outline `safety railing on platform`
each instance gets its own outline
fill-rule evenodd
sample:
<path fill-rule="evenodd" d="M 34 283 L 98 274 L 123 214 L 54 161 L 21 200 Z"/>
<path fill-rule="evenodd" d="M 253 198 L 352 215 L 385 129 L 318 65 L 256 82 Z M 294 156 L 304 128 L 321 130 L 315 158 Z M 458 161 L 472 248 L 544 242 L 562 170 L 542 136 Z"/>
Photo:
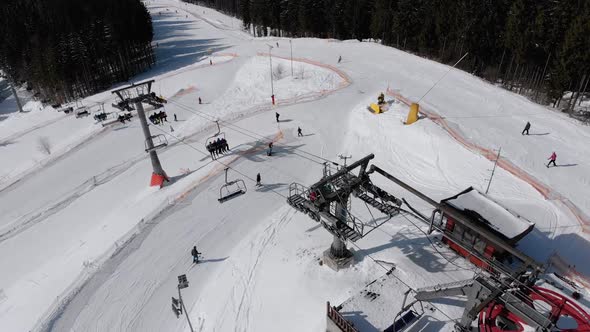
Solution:
<path fill-rule="evenodd" d="M 327 303 L 327 315 L 329 319 L 333 322 L 340 328 L 342 332 L 358 332 L 358 330 L 354 328 L 354 326 L 341 315 L 335 308 L 331 306 L 329 300 Z"/>

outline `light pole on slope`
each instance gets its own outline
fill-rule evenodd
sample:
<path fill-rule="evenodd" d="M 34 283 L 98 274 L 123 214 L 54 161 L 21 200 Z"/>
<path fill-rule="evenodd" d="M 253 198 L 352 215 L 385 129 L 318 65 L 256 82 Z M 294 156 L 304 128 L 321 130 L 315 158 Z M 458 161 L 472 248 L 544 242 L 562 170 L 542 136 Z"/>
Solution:
<path fill-rule="evenodd" d="M 290 44 L 290 48 L 291 62 L 291 74 L 292 78 L 294 76 L 293 71 L 293 60 L 292 43 L 292 39 L 289 40 Z"/>
<path fill-rule="evenodd" d="M 269 55 L 270 69 L 271 87 L 271 94 L 272 104 L 275 105 L 274 87 L 273 83 L 272 66 L 272 57 L 271 52 L 273 48 L 273 46 L 269 44 L 266 45 L 269 47 Z"/>
<path fill-rule="evenodd" d="M 181 293 L 181 289 L 188 288 L 189 284 L 187 280 L 186 275 L 182 275 L 177 278 L 179 283 L 177 287 L 178 289 L 178 299 L 172 298 L 172 309 L 177 318 L 184 312 L 188 322 L 191 332 L 194 332 L 191 322 L 189 318 L 189 314 L 187 311 L 183 301 Z"/>

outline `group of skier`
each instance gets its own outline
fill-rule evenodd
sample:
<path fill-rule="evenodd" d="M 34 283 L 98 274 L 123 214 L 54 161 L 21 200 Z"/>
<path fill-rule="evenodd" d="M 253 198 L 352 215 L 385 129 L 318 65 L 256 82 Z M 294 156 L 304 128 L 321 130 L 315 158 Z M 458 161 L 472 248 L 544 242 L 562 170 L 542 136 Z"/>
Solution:
<path fill-rule="evenodd" d="M 555 151 L 553 151 L 549 158 L 546 160 L 549 160 L 548 164 L 546 166 L 548 169 L 550 165 L 552 165 L 557 168 L 556 161 L 557 156 Z M 529 131 L 531 127 L 531 124 L 528 120 L 523 130 L 521 133 L 523 135 L 529 135 Z"/>
<path fill-rule="evenodd" d="M 211 154 L 212 160 L 215 160 L 219 155 L 224 153 L 228 151 L 230 151 L 229 146 L 226 139 L 224 138 L 216 138 L 218 139 L 208 143 L 206 147 L 209 153 Z"/>
<path fill-rule="evenodd" d="M 149 117 L 150 123 L 151 121 L 154 125 L 159 124 L 163 124 L 163 122 L 167 122 L 167 115 L 165 111 L 161 111 L 151 114 Z"/>

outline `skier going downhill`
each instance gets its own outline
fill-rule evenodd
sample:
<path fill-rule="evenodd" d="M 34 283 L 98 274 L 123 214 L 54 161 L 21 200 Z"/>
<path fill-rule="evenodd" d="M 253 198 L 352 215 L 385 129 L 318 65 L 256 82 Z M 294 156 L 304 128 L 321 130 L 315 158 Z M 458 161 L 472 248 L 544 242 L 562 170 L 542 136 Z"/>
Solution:
<path fill-rule="evenodd" d="M 340 55 L 338 59 L 338 64 L 340 64 L 342 59 L 342 58 Z"/>
<path fill-rule="evenodd" d="M 550 162 L 546 165 L 548 169 L 549 165 L 553 164 L 553 166 L 557 166 L 556 163 L 556 157 L 557 157 L 555 152 L 552 152 L 551 156 L 547 159 L 551 161 L 548 161 Z"/>
<path fill-rule="evenodd" d="M 298 134 L 298 137 L 303 137 L 302 130 L 299 126 L 297 130 Z"/>
<path fill-rule="evenodd" d="M 280 114 L 277 112 L 275 112 L 276 122 L 279 123 L 280 121 L 279 120 Z"/>
<path fill-rule="evenodd" d="M 527 122 L 521 134 L 524 135 L 525 135 L 526 132 L 526 135 L 529 135 L 529 130 L 531 126 L 530 122 L 527 121 Z"/>
<path fill-rule="evenodd" d="M 261 176 L 259 172 L 256 177 L 256 186 L 261 186 Z"/>
<path fill-rule="evenodd" d="M 193 263 L 198 264 L 198 261 L 199 257 L 198 257 L 201 253 L 197 250 L 196 246 L 194 246 L 191 252 L 191 254 L 193 257 Z"/>

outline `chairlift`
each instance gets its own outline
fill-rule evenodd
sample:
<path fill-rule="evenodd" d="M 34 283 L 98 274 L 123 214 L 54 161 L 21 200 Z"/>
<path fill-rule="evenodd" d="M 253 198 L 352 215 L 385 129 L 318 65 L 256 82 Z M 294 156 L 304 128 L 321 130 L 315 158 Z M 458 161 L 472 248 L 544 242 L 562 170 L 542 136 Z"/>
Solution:
<path fill-rule="evenodd" d="M 152 148 L 149 148 L 148 144 L 149 140 L 145 140 L 145 151 L 148 152 L 154 151 L 165 147 L 169 144 L 166 138 L 163 134 L 157 134 L 159 135 L 154 135 L 149 138 L 152 140 L 153 146 Z"/>
<path fill-rule="evenodd" d="M 225 168 L 225 183 L 220 189 L 220 198 L 217 200 L 222 203 L 230 199 L 243 194 L 247 193 L 247 188 L 244 181 L 240 179 L 228 181 L 227 177 L 228 169 L 230 168 Z"/>
<path fill-rule="evenodd" d="M 217 119 L 215 122 L 217 125 L 218 130 L 217 133 L 207 139 L 205 145 L 206 147 L 210 144 L 216 141 L 218 138 L 225 139 L 225 135 L 224 133 L 220 131 L 219 121 Z"/>
<path fill-rule="evenodd" d="M 85 117 L 90 115 L 90 114 L 87 108 L 83 106 L 81 107 L 76 109 L 75 113 L 75 117 L 78 118 L 80 118 Z"/>

